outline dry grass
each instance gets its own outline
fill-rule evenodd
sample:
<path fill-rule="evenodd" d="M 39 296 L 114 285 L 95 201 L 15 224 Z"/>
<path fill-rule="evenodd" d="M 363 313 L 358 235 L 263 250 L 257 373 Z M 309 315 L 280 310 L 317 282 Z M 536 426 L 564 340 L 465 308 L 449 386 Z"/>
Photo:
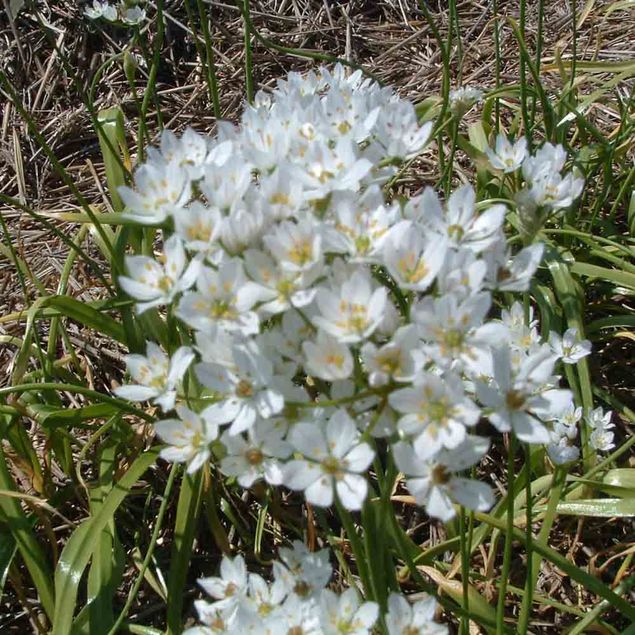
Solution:
<path fill-rule="evenodd" d="M 91 25 L 75 2 L 31 2 L 12 20 L 6 11 L 0 14 L 0 68 L 8 76 L 38 129 L 85 198 L 93 205 L 109 208 L 99 143 L 84 103 L 91 76 L 108 57 L 122 51 L 128 40 L 125 30 Z M 324 52 L 360 63 L 415 102 L 440 92 L 441 56 L 435 38 L 413 0 L 262 0 L 252 2 L 253 20 L 261 34 L 286 46 Z M 30 272 L 24 289 L 10 260 L 0 253 L 0 335 L 22 336 L 25 321 L 11 316 L 29 305 L 41 292 L 28 278 L 34 277 L 47 292 L 55 292 L 68 250 L 59 237 L 21 209 L 0 205 L 0 213 L 9 227 L 13 247 Z M 0 191 L 39 213 L 76 210 L 76 197 L 67 187 L 13 105 L 0 92 Z M 166 35 L 157 87 L 163 125 L 176 130 L 191 126 L 204 133 L 215 127 L 206 87 L 182 0 L 165 1 Z M 608 562 L 610 557 L 634 544 L 633 526 L 619 520 L 561 518 L 553 529 L 551 545 L 581 567 L 587 567 L 610 585 L 619 579 L 619 560 Z M 451 58 L 455 82 L 493 88 L 495 61 L 491 1 L 466 0 L 457 4 L 462 37 Z M 237 120 L 245 95 L 241 15 L 233 3 L 208 2 L 211 15 L 223 118 Z M 620 61 L 634 58 L 635 19 L 624 19 L 624 11 L 602 17 L 609 0 L 594 2 L 592 10 L 579 24 L 576 43 L 578 59 Z M 85 366 L 85 374 L 95 386 L 107 389 L 121 374 L 121 351 L 110 342 L 99 340 L 69 324 L 70 341 Z M 148 70 L 139 67 L 133 91 L 118 63 L 109 68 L 97 87 L 94 106 L 97 110 L 118 104 L 126 112 L 130 147 L 135 155 L 137 101 L 142 95 Z M 557 56 L 569 60 L 573 52 L 571 2 L 547 0 L 542 64 L 552 64 Z M 597 600 L 545 562 L 535 594 L 585 610 Z M 270 51 L 258 43 L 253 50 L 256 86 L 266 88 L 291 69 L 307 70 L 314 62 Z M 630 389 L 622 365 L 633 362 L 628 348 L 616 347 L 594 364 L 593 374 L 600 385 L 621 384 L 625 395 Z M 418 543 L 428 548 L 446 538 L 442 527 L 404 507 L 403 520 Z M 69 280 L 70 295 L 85 302 L 103 297 L 103 290 L 91 270 L 77 263 Z M 518 51 L 510 29 L 501 18 L 502 83 L 518 82 Z M 408 174 L 401 187 L 414 192 L 438 179 L 436 162 L 423 158 Z M 17 615 L 21 590 L 10 585 L 0 611 L 15 618 L 0 631 L 15 632 L 31 629 L 26 615 Z M 495 579 L 501 560 L 484 550 L 472 564 L 484 574 L 480 589 L 489 600 L 497 594 L 487 579 Z M 536 632 L 551 634 L 564 630 L 566 618 L 556 609 L 545 605 L 537 611 Z M 616 105 L 608 101 L 591 113 L 594 124 L 609 136 L 619 122 Z M 8 382 L 16 348 L 0 343 L 0 386 Z M 491 456 L 484 469 L 490 470 L 489 479 L 505 492 L 499 457 Z M 440 1 L 429 3 L 445 38 L 449 18 L 445 3 Z M 536 8 L 527 15 L 528 44 L 533 51 L 538 26 Z M 521 588 L 525 577 L 521 548 L 511 569 L 519 574 L 510 581 Z M 518 18 L 518 2 L 498 0 L 500 15 Z M 562 80 L 556 71 L 544 73 L 545 86 L 559 92 Z M 25 492 L 33 491 L 33 484 L 16 468 L 14 472 Z M 157 112 L 153 108 L 148 119 L 155 139 L 159 130 Z M 99 262 L 100 252 L 90 240 L 83 246 Z M 625 94 L 633 88 L 626 83 L 616 89 Z M 56 224 L 66 234 L 76 229 Z M 37 3 L 40 18 L 28 7 Z M 578 18 L 585 3 L 578 1 Z M 469 166 L 458 156 L 458 166 Z M 40 335 L 46 337 L 44 321 Z M 583 84 L 581 92 L 592 90 Z"/>

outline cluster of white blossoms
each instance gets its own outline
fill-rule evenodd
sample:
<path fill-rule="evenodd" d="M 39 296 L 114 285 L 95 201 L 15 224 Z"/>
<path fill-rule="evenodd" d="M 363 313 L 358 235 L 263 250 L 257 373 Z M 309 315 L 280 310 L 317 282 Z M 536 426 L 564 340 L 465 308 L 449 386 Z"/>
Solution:
<path fill-rule="evenodd" d="M 503 231 L 506 206 L 477 203 L 473 188 L 464 184 L 443 202 L 431 188 L 404 201 L 388 199 L 382 188 L 403 160 L 421 153 L 431 132 L 431 124 L 419 125 L 413 106 L 392 91 L 339 66 L 303 75 L 292 73 L 270 93 L 260 92 L 237 126 L 219 121 L 217 137 L 209 139 L 189 129 L 179 138 L 167 130 L 135 175 L 135 188 L 121 187 L 127 217 L 145 225 L 161 226 L 164 240 L 158 257 L 128 256 L 119 284 L 135 300 L 138 313 L 167 305 L 192 343 L 168 356 L 149 342 L 147 357 L 132 354 L 127 361 L 134 384 L 119 388 L 117 395 L 139 401 L 150 399 L 167 412 L 177 403 L 176 416 L 157 423 L 156 432 L 167 445 L 161 456 L 186 463 L 190 473 L 212 458 L 223 472 L 247 488 L 258 479 L 303 492 L 308 502 L 325 508 L 338 501 L 349 510 L 360 510 L 372 486 L 367 471 L 377 456 L 376 439 L 381 437 L 416 501 L 432 516 L 448 521 L 455 513 L 455 504 L 484 511 L 494 503 L 489 485 L 463 475 L 487 453 L 490 441 L 474 432 L 481 418 L 528 443 L 553 444 L 554 425 L 572 408 L 572 392 L 559 388 L 557 362 L 573 363 L 590 350 L 571 330 L 562 338 L 538 334 L 537 326 L 518 304 L 500 313 L 493 304 L 493 292 L 526 291 L 542 257 L 542 244 L 532 244 L 513 253 Z M 521 162 L 528 183 L 544 192 L 556 182 L 565 159 L 560 148 L 547 145 Z M 505 147 L 500 143 L 496 153 L 506 166 Z"/>
<path fill-rule="evenodd" d="M 92 5 L 85 8 L 84 13 L 87 17 L 94 20 L 103 19 L 109 22 L 119 22 L 125 25 L 134 26 L 141 24 L 146 19 L 146 13 L 144 9 L 134 2 L 127 0 L 122 0 L 115 5 L 111 4 L 108 0 L 93 0 Z"/>
<path fill-rule="evenodd" d="M 380 617 L 380 608 L 376 602 L 363 602 L 356 588 L 349 588 L 339 595 L 327 588 L 332 572 L 327 550 L 310 552 L 303 543 L 295 541 L 292 548 L 279 548 L 279 560 L 273 561 L 273 580 L 269 582 L 259 574 L 248 572 L 244 559 L 240 555 L 232 559 L 224 556 L 220 568 L 220 576 L 200 579 L 199 584 L 214 601 L 199 600 L 195 602 L 200 624 L 187 630 L 184 635 L 242 635 L 246 633 L 265 635 L 295 634 L 302 635 L 370 635 L 378 622 L 385 624 L 387 635 L 447 635 L 448 628 L 435 622 L 436 602 L 433 597 L 425 596 L 412 604 L 403 596 L 394 593 L 389 596 L 386 610 Z"/>

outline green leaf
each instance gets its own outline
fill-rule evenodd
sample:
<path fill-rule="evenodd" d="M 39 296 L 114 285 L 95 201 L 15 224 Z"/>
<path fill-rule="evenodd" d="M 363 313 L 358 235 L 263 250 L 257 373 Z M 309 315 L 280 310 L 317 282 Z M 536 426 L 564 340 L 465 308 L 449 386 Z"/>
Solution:
<path fill-rule="evenodd" d="M 18 499 L 10 496 L 0 496 L 0 510 L 8 525 L 19 550 L 22 559 L 28 571 L 43 608 L 49 618 L 53 615 L 54 595 L 51 572 L 48 559 L 36 537 L 31 524 L 21 507 Z M 7 490 L 16 490 L 15 486 L 8 469 L 3 450 L 0 444 L 0 489 Z"/>
<path fill-rule="evenodd" d="M 631 517 L 635 516 L 635 498 L 608 498 L 604 499 L 588 499 L 559 503 L 557 507 L 557 513 L 567 515 L 599 517 Z"/>
<path fill-rule="evenodd" d="M 88 518 L 75 530 L 68 540 L 60 556 L 55 572 L 55 582 L 56 596 L 52 635 L 68 635 L 71 631 L 76 606 L 78 589 L 82 575 L 97 545 L 102 531 L 112 519 L 117 509 L 129 493 L 131 489 L 143 474 L 156 460 L 159 450 L 153 449 L 147 451 L 137 458 L 125 474 L 116 484 L 106 498 L 96 515 Z"/>
<path fill-rule="evenodd" d="M 178 501 L 174 531 L 174 540 L 171 556 L 168 580 L 167 635 L 177 635 L 181 633 L 182 627 L 182 615 L 184 592 L 196 528 L 198 523 L 203 486 L 203 470 L 193 475 L 184 474 Z"/>
<path fill-rule="evenodd" d="M 17 551 L 17 544 L 10 530 L 6 527 L 0 527 L 0 599 L 2 596 L 4 587 L 10 566 Z"/>
<path fill-rule="evenodd" d="M 126 171 L 123 166 L 130 165 L 130 159 L 126 141 L 123 112 L 119 106 L 99 111 L 97 115 L 97 129 L 100 147 L 104 161 L 107 182 L 113 209 L 117 212 L 121 212 L 124 208 L 123 202 L 118 192 L 118 188 L 126 184 Z"/>
<path fill-rule="evenodd" d="M 606 484 L 632 490 L 635 497 L 635 468 L 619 468 L 610 470 L 605 474 L 602 480 Z"/>
<path fill-rule="evenodd" d="M 620 286 L 623 286 L 635 290 L 635 274 L 620 270 L 607 268 L 580 262 L 576 262 L 571 265 L 571 271 L 576 274 L 592 278 L 598 278 L 606 280 Z"/>

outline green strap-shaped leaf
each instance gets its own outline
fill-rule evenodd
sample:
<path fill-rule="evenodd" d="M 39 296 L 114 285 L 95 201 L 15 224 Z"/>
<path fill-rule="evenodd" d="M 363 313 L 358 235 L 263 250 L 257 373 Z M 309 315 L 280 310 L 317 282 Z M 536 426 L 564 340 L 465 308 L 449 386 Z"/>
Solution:
<path fill-rule="evenodd" d="M 104 500 L 96 515 L 85 520 L 72 534 L 62 552 L 55 571 L 55 582 L 56 596 L 52 635 L 68 635 L 71 631 L 76 604 L 79 582 L 94 550 L 98 546 L 101 533 L 114 516 L 116 510 L 142 475 L 156 460 L 159 450 L 152 449 L 139 456 L 125 474 L 114 486 L 112 490 Z"/>

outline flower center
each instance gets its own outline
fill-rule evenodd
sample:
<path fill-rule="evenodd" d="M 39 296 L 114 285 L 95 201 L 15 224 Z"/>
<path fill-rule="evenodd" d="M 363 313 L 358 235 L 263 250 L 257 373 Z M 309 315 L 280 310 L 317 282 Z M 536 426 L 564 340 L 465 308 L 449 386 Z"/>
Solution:
<path fill-rule="evenodd" d="M 256 466 L 263 462 L 264 456 L 262 452 L 259 448 L 251 448 L 245 453 L 245 457 L 248 463 L 253 466 Z"/>

